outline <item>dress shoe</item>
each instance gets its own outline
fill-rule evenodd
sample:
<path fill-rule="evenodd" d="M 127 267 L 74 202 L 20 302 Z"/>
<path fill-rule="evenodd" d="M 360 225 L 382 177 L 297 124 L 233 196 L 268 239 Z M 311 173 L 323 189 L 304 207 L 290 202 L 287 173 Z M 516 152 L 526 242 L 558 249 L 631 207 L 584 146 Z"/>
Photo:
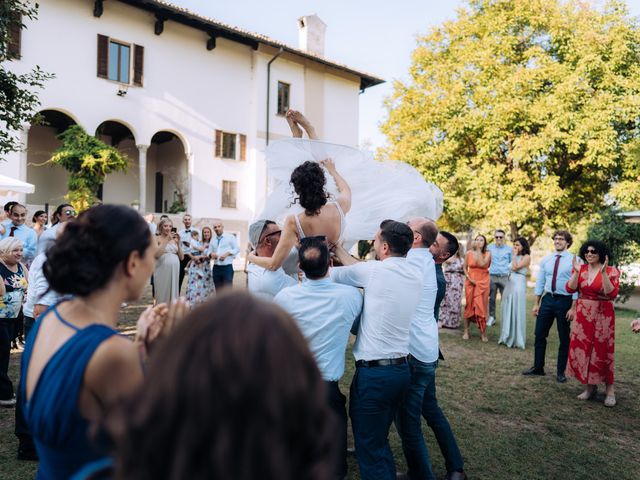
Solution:
<path fill-rule="evenodd" d="M 446 477 L 447 480 L 467 480 L 468 477 L 464 471 L 457 471 L 453 472 L 448 472 L 447 476 Z"/>
<path fill-rule="evenodd" d="M 532 367 L 522 372 L 522 375 L 529 376 L 544 376 L 545 374 L 544 370 L 539 370 L 534 367 Z"/>
<path fill-rule="evenodd" d="M 567 382 L 567 376 L 566 378 L 565 374 L 558 374 L 556 378 L 558 383 L 563 383 Z"/>

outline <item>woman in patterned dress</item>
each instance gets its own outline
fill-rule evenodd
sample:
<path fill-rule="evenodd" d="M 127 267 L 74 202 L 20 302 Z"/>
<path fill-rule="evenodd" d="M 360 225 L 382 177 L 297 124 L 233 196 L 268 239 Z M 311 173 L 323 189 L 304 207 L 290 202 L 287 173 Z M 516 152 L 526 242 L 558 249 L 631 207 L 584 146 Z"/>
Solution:
<path fill-rule="evenodd" d="M 577 397 L 581 400 L 588 400 L 595 396 L 598 384 L 604 383 L 606 387 L 605 406 L 612 407 L 616 404 L 614 385 L 615 314 L 613 302 L 618 293 L 619 271 L 614 267 L 607 266 L 612 259 L 608 248 L 602 241 L 589 240 L 580 247 L 579 257 L 587 263 L 580 265 L 574 257 L 572 278 L 566 283 L 568 293 L 579 292 L 579 297 L 577 301 L 575 322 L 572 327 L 569 351 L 569 362 L 567 374 L 575 376 L 581 383 L 586 385 L 586 390 Z"/>
<path fill-rule="evenodd" d="M 193 306 L 205 301 L 215 293 L 215 288 L 208 255 L 206 254 L 212 237 L 212 232 L 211 228 L 205 226 L 202 230 L 202 242 L 192 241 L 191 248 L 195 251 L 201 252 L 199 255 L 194 254 L 186 269 L 187 281 L 186 300 Z"/>
<path fill-rule="evenodd" d="M 479 235 L 474 239 L 472 250 L 468 251 L 466 257 L 464 266 L 466 279 L 465 288 L 465 292 L 466 304 L 464 312 L 464 327 L 463 340 L 469 340 L 469 326 L 471 322 L 476 323 L 480 331 L 482 341 L 487 343 L 486 328 L 487 312 L 490 284 L 489 268 L 491 263 L 491 254 L 487 249 L 487 243 L 485 235 Z"/>
<path fill-rule="evenodd" d="M 16 403 L 13 386 L 8 374 L 9 361 L 15 321 L 19 314 L 27 287 L 28 270 L 21 262 L 23 254 L 23 241 L 14 237 L 8 237 L 0 241 L 0 406 L 11 407 Z"/>
<path fill-rule="evenodd" d="M 465 276 L 463 262 L 462 248 L 459 248 L 456 254 L 449 259 L 445 264 L 445 268 L 444 274 L 446 281 L 446 287 L 445 296 L 440 309 L 440 326 L 446 328 L 455 329 L 459 328 L 462 307 L 461 306 L 461 300 L 463 289 Z"/>

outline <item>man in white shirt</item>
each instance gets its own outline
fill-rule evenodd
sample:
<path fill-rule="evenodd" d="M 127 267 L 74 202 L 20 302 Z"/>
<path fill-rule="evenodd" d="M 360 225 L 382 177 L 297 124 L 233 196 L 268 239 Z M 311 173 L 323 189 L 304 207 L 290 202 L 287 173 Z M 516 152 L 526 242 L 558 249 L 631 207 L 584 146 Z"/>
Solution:
<path fill-rule="evenodd" d="M 69 204 L 60 204 L 55 210 L 52 216 L 53 225 L 42 233 L 38 239 L 37 252 L 38 255 L 48 250 L 55 242 L 58 235 L 58 230 L 63 224 L 76 218 L 76 212 L 73 206 Z"/>
<path fill-rule="evenodd" d="M 339 447 L 340 457 L 337 467 L 336 478 L 345 478 L 347 471 L 346 449 L 347 445 L 347 415 L 345 405 L 346 399 L 339 389 L 338 383 L 344 372 L 345 352 L 351 327 L 362 311 L 363 297 L 358 288 L 332 282 L 329 276 L 330 256 L 325 237 L 305 237 L 300 240 L 300 247 L 298 252 L 300 269 L 305 273 L 306 279 L 303 283 L 285 289 L 276 295 L 274 301 L 292 315 L 309 344 L 327 387 L 328 402 L 339 421 Z"/>
<path fill-rule="evenodd" d="M 409 332 L 412 318 L 422 296 L 422 283 L 420 273 L 416 268 L 410 265 L 405 257 L 413 242 L 413 233 L 406 224 L 386 219 L 376 234 L 374 242 L 374 250 L 379 261 L 358 262 L 340 248 L 336 249 L 338 257 L 345 266 L 331 269 L 331 278 L 336 282 L 364 288 L 364 307 L 353 352 L 356 362 L 356 371 L 351 384 L 349 412 L 351 419 L 358 462 L 362 480 L 383 479 L 395 480 L 396 472 L 393 456 L 388 443 L 388 431 L 410 382 L 410 374 L 407 359 L 409 351 Z"/>
<path fill-rule="evenodd" d="M 179 233 L 180 240 L 183 253 L 184 254 L 183 259 L 180 263 L 179 276 L 179 292 L 182 286 L 185 275 L 185 269 L 187 265 L 192 258 L 194 251 L 191 247 L 192 236 L 192 231 L 199 231 L 192 227 L 192 218 L 189 213 L 185 213 L 182 220 L 184 227 Z"/>
<path fill-rule="evenodd" d="M 226 286 L 232 287 L 233 282 L 234 273 L 233 266 L 233 261 L 235 257 L 240 251 L 236 237 L 230 234 L 224 234 L 224 226 L 221 220 L 215 220 L 213 226 L 215 234 L 211 241 L 207 252 L 214 261 L 214 265 L 212 269 L 212 273 L 215 287 L 217 291 Z"/>
<path fill-rule="evenodd" d="M 463 468 L 463 460 L 448 421 L 438 405 L 436 396 L 435 375 L 438 364 L 439 352 L 438 326 L 434 311 L 438 289 L 434 255 L 429 248 L 438 248 L 436 241 L 438 230 L 434 222 L 425 218 L 414 218 L 407 223 L 413 232 L 413 243 L 406 260 L 422 272 L 422 298 L 412 318 L 409 348 L 409 362 L 411 373 L 411 382 L 397 417 L 397 425 L 408 467 L 407 475 L 399 478 L 420 479 L 435 479 L 421 428 L 421 417 L 424 416 L 428 424 L 433 430 L 444 457 L 447 470 L 447 479 L 461 480 L 466 478 Z"/>
<path fill-rule="evenodd" d="M 297 280 L 286 274 L 282 268 L 272 271 L 251 263 L 247 266 L 248 284 L 248 288 L 254 295 L 267 300 L 271 300 L 283 289 L 297 284 Z M 281 234 L 281 229 L 276 223 L 270 220 L 258 220 L 249 227 L 249 240 L 253 248 L 259 256 L 272 257 L 273 253 L 279 242 Z"/>

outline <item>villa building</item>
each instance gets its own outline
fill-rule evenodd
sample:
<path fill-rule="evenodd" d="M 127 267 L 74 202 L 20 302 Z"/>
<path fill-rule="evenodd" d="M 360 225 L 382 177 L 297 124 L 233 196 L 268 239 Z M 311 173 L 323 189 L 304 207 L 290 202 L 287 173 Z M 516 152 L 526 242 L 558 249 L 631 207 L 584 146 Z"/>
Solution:
<path fill-rule="evenodd" d="M 60 166 L 42 165 L 59 145 L 56 135 L 75 123 L 127 154 L 130 164 L 127 173 L 109 174 L 101 190 L 102 201 L 138 206 L 142 212 L 165 212 L 182 196 L 188 211 L 198 218 L 222 218 L 230 231 L 244 233 L 251 218 L 262 207 L 268 187 L 264 151 L 268 142 L 291 135 L 283 114 L 291 107 L 302 111 L 312 120 L 320 137 L 329 142 L 357 146 L 359 95 L 369 87 L 382 83 L 381 79 L 324 58 L 324 23 L 315 15 L 299 19 L 300 48 L 294 48 L 276 40 L 213 20 L 161 0 L 40 0 L 37 21 L 24 20 L 27 28 L 16 33 L 13 44 L 14 59 L 7 64 L 16 74 L 28 71 L 37 65 L 56 76 L 39 92 L 45 124 L 25 127 L 21 135 L 25 151 L 10 155 L 2 173 L 36 185 L 34 193 L 20 198 L 33 208 L 59 204 L 67 190 L 67 174 Z"/>

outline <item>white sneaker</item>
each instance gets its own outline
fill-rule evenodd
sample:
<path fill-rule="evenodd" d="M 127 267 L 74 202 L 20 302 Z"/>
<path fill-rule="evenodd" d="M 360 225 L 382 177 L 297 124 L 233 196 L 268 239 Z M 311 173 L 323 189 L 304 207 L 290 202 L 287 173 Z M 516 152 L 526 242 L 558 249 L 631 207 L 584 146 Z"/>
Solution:
<path fill-rule="evenodd" d="M 492 316 L 491 315 L 488 319 L 487 324 L 488 327 L 493 326 L 495 323 L 495 318 Z"/>

